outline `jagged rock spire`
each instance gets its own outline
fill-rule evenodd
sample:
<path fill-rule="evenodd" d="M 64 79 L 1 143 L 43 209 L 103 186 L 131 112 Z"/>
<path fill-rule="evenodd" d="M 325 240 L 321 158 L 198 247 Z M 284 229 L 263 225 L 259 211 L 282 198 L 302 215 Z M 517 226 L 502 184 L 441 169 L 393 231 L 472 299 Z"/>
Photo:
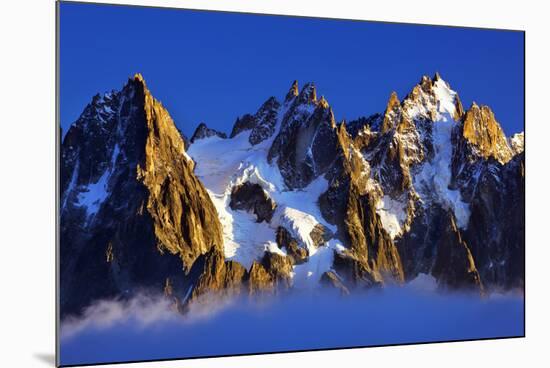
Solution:
<path fill-rule="evenodd" d="M 138 82 L 142 82 L 141 83 L 145 84 L 145 81 L 141 73 L 135 73 L 133 79 Z"/>
<path fill-rule="evenodd" d="M 328 101 L 326 100 L 324 96 L 321 96 L 321 97 L 318 103 L 318 106 L 320 106 L 325 109 L 329 107 Z"/>
<path fill-rule="evenodd" d="M 474 101 L 469 110 L 465 113 L 462 131 L 463 137 L 474 146 L 481 155 L 485 158 L 492 157 L 502 163 L 508 162 L 512 156 L 512 152 L 510 148 L 506 137 L 500 125 L 496 120 L 492 111 L 488 106 L 478 106 Z"/>
<path fill-rule="evenodd" d="M 285 102 L 287 102 L 298 96 L 299 92 L 298 83 L 297 79 L 296 81 L 295 79 L 291 87 L 287 93 L 285 98 Z"/>
<path fill-rule="evenodd" d="M 385 111 L 384 118 L 381 129 L 381 132 L 384 133 L 394 128 L 400 119 L 401 115 L 401 104 L 396 92 L 394 91 L 391 95 L 389 100 Z"/>
<path fill-rule="evenodd" d="M 298 96 L 298 99 L 299 103 L 315 103 L 317 102 L 316 89 L 314 82 L 310 82 L 305 84 Z"/>

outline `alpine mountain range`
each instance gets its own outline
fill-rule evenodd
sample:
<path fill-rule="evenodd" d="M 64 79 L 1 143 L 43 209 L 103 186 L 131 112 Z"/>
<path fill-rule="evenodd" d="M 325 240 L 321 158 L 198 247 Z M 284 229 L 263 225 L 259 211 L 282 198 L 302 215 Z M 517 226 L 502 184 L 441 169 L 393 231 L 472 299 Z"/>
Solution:
<path fill-rule="evenodd" d="M 277 294 L 329 287 L 344 295 L 370 288 L 404 284 L 423 276 L 433 278 L 441 290 L 479 293 L 524 289 L 525 186 L 523 132 L 507 138 L 490 108 L 474 103 L 465 111 L 457 93 L 438 75 L 422 78 L 402 100 L 393 92 L 384 110 L 352 121 L 336 121 L 328 100 L 317 94 L 315 85 L 293 83 L 282 101 L 271 96 L 254 112 L 238 116 L 228 136 L 201 123 L 189 140 L 178 129 L 165 107 L 154 97 L 140 74 L 133 76 L 120 90 L 95 96 L 65 134 L 61 146 L 60 179 L 60 309 L 62 317 L 79 314 L 94 301 L 113 298 L 129 298 L 145 291 L 165 295 L 182 313 L 193 302 L 210 293 L 223 296 Z"/>

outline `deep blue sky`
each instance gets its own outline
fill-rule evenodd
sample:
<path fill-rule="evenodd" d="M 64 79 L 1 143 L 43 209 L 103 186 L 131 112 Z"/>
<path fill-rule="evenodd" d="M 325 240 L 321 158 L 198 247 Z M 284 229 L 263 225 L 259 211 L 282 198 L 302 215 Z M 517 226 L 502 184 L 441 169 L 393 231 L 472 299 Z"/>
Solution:
<path fill-rule="evenodd" d="M 308 81 L 315 81 L 319 95 L 324 95 L 332 106 L 338 119 L 351 119 L 383 110 L 390 94 L 394 89 L 402 99 L 424 74 L 431 75 L 438 71 L 459 94 L 466 108 L 473 102 L 490 105 L 507 135 L 523 130 L 524 34 L 519 32 L 301 18 L 101 5 L 61 3 L 60 88 L 61 121 L 64 131 L 79 115 L 95 93 L 121 88 L 129 76 L 141 71 L 154 96 L 163 103 L 184 133 L 190 136 L 198 123 L 204 120 L 210 127 L 229 132 L 237 116 L 249 112 L 253 113 L 271 94 L 282 99 L 295 78 L 302 85 Z"/>

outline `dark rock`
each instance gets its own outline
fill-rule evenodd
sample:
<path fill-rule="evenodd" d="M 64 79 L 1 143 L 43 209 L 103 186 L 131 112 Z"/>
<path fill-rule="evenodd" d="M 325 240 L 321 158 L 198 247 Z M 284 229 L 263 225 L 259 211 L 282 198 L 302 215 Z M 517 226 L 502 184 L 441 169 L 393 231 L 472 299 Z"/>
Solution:
<path fill-rule="evenodd" d="M 346 280 L 346 282 L 356 287 L 369 288 L 379 286 L 382 282 L 378 274 L 373 270 L 365 259 L 365 257 L 360 258 L 351 252 L 344 254 L 336 252 L 334 254 L 333 268 Z"/>
<path fill-rule="evenodd" d="M 193 134 L 191 138 L 190 142 L 193 143 L 198 140 L 210 137 L 215 136 L 225 139 L 228 137 L 225 133 L 217 131 L 217 130 L 207 127 L 205 123 L 200 123 Z"/>
<path fill-rule="evenodd" d="M 318 101 L 314 85 L 307 83 L 297 97 L 293 99 L 291 105 L 283 118 L 280 131 L 275 138 L 268 154 L 269 162 L 276 160 L 286 185 L 290 188 L 302 188 L 308 185 L 315 178 L 325 173 L 330 168 L 336 153 L 336 125 L 333 113 L 326 100 Z"/>
<path fill-rule="evenodd" d="M 439 284 L 452 289 L 472 289 L 483 293 L 483 286 L 472 255 L 467 245 L 462 239 L 462 237 L 457 227 L 453 216 L 449 216 L 444 220 L 446 225 L 443 229 L 435 245 L 437 252 L 432 272 L 433 276 L 437 279 Z"/>
<path fill-rule="evenodd" d="M 250 134 L 249 141 L 252 145 L 257 145 L 273 135 L 275 132 L 275 127 L 277 120 L 280 104 L 274 97 L 270 97 L 260 108 L 254 117 L 256 123 Z"/>
<path fill-rule="evenodd" d="M 260 185 L 246 182 L 233 188 L 231 195 L 230 207 L 234 210 L 244 210 L 253 212 L 257 218 L 257 222 L 270 222 L 276 207 L 276 205 L 263 189 Z"/>
<path fill-rule="evenodd" d="M 485 286 L 507 290 L 513 288 L 524 289 L 525 271 L 525 194 L 524 153 L 516 156 L 506 164 L 502 166 L 497 163 L 484 165 L 472 194 L 470 221 L 463 237 L 470 248 L 482 281 Z"/>
<path fill-rule="evenodd" d="M 231 138 L 235 137 L 235 136 L 244 131 L 250 130 L 254 128 L 256 125 L 256 120 L 253 115 L 247 114 L 246 114 L 241 117 L 237 118 L 231 132 L 230 137 Z"/>
<path fill-rule="evenodd" d="M 288 255 L 291 259 L 293 264 L 301 264 L 307 261 L 309 254 L 308 250 L 299 246 L 298 243 L 284 227 L 278 227 L 276 233 L 276 239 L 277 243 L 280 248 L 285 248 Z"/>

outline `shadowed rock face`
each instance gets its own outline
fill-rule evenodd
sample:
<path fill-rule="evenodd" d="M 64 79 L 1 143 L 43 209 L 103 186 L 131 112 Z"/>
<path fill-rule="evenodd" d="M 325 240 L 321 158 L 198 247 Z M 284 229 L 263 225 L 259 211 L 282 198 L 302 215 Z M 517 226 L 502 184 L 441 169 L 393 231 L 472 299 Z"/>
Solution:
<path fill-rule="evenodd" d="M 222 250 L 222 229 L 215 209 L 203 186 L 193 173 L 194 162 L 185 157 L 184 143 L 170 116 L 158 101 L 153 98 L 140 75 L 135 75 L 121 91 L 93 101 L 70 129 L 62 145 L 61 188 L 61 307 L 62 315 L 77 313 L 95 299 L 132 295 L 139 290 L 148 289 L 161 292 L 169 280 L 171 292 L 180 295 L 194 281 L 184 275 L 199 256 L 213 249 Z"/>
<path fill-rule="evenodd" d="M 311 83 L 305 85 L 300 93 L 296 96 L 297 84 L 293 84 L 289 92 L 285 103 L 288 109 L 282 119 L 281 127 L 270 148 L 268 155 L 268 161 L 277 163 L 286 185 L 290 188 L 302 188 L 308 185 L 315 178 L 326 173 L 332 163 L 336 153 L 335 136 L 335 124 L 333 112 L 324 98 L 317 100 L 315 86 Z"/>
<path fill-rule="evenodd" d="M 255 127 L 257 122 L 256 121 L 253 115 L 247 114 L 246 114 L 241 117 L 237 118 L 232 129 L 230 136 L 230 138 L 232 138 L 244 131 L 250 130 L 254 128 Z"/>
<path fill-rule="evenodd" d="M 468 228 L 463 235 L 465 241 L 470 247 L 482 280 L 486 286 L 495 289 L 524 288 L 525 260 L 524 246 L 525 236 L 525 224 L 524 220 L 525 208 L 524 154 L 521 153 L 502 166 L 496 162 L 483 164 L 476 188 L 472 192 L 472 200 L 471 215 Z"/>
<path fill-rule="evenodd" d="M 193 143 L 198 140 L 210 137 L 215 136 L 225 139 L 227 138 L 227 135 L 224 133 L 208 127 L 205 123 L 200 123 L 199 125 L 192 136 L 190 142 Z"/>
<path fill-rule="evenodd" d="M 454 220 L 451 216 L 441 217 L 443 227 L 435 245 L 437 252 L 433 268 L 432 273 L 441 284 L 453 289 L 470 289 L 477 290 L 483 293 L 483 286 L 481 282 L 480 277 L 470 250 L 466 243 L 463 240 Z"/>
<path fill-rule="evenodd" d="M 256 145 L 271 137 L 275 132 L 276 125 L 280 104 L 274 97 L 270 97 L 258 110 L 254 115 L 246 114 L 236 120 L 232 130 L 231 138 L 242 132 L 250 130 L 249 141 L 251 145 Z"/>
<path fill-rule="evenodd" d="M 279 247 L 286 249 L 287 254 L 290 258 L 293 264 L 301 264 L 307 261 L 309 254 L 308 250 L 299 246 L 298 243 L 284 227 L 278 227 L 276 233 L 276 240 Z"/>
<path fill-rule="evenodd" d="M 276 207 L 276 205 L 273 201 L 262 188 L 260 185 L 246 182 L 232 189 L 230 207 L 234 210 L 244 210 L 253 212 L 256 216 L 258 222 L 270 222 Z"/>

